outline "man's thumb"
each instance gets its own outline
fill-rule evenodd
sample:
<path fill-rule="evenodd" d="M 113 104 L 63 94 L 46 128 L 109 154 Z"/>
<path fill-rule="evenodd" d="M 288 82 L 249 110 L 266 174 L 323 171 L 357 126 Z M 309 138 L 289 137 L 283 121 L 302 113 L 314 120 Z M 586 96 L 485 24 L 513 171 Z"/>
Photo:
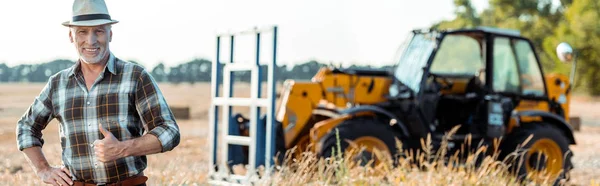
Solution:
<path fill-rule="evenodd" d="M 111 133 L 102 126 L 102 124 L 99 124 L 99 129 L 101 133 L 102 133 L 104 137 L 111 137 L 113 136 L 112 133 Z"/>

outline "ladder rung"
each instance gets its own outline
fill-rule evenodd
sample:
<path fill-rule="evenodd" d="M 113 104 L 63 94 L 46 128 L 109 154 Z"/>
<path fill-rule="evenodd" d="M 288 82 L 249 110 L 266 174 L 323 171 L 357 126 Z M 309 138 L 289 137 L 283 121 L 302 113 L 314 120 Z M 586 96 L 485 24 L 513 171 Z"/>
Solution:
<path fill-rule="evenodd" d="M 240 145 L 249 146 L 251 143 L 251 138 L 246 136 L 237 136 L 227 135 L 225 139 L 226 143 L 236 145 Z"/>
<path fill-rule="evenodd" d="M 264 98 L 259 98 L 255 99 L 251 98 L 230 98 L 218 97 L 213 99 L 213 104 L 221 106 L 225 105 L 230 106 L 252 106 L 254 105 L 262 107 L 268 107 L 269 105 L 269 100 Z"/>

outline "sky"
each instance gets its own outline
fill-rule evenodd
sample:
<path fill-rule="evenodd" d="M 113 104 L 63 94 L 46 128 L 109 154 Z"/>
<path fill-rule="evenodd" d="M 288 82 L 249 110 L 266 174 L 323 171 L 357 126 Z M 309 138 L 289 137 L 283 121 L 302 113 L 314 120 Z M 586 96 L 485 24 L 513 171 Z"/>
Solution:
<path fill-rule="evenodd" d="M 168 66 L 173 66 L 198 58 L 204 58 L 213 61 L 216 57 L 216 35 L 226 33 L 231 33 L 256 27 L 269 28 L 274 25 L 278 26 L 277 64 L 295 64 L 313 60 L 328 63 L 347 65 L 354 64 L 363 65 L 368 64 L 377 66 L 393 64 L 393 57 L 397 49 L 412 29 L 426 28 L 435 22 L 452 19 L 454 10 L 453 0 L 308 0 L 297 1 L 279 0 L 105 0 L 111 17 L 119 22 L 113 26 L 113 39 L 110 45 L 111 52 L 121 59 L 138 61 L 148 67 L 153 67 L 161 62 Z M 0 22 L 3 26 L 0 30 L 0 62 L 12 66 L 45 62 L 57 59 L 77 60 L 77 53 L 68 38 L 68 28 L 60 25 L 71 18 L 72 0 L 1 0 L 0 5 Z M 237 35 L 234 49 L 236 62 L 249 62 L 255 59 L 256 41 L 254 35 Z M 261 37 L 261 62 L 269 62 L 272 58 L 272 34 L 266 31 Z M 229 39 L 222 39 L 222 61 L 228 60 Z M 472 0 L 477 10 L 481 10 L 487 6 L 487 0 Z"/>

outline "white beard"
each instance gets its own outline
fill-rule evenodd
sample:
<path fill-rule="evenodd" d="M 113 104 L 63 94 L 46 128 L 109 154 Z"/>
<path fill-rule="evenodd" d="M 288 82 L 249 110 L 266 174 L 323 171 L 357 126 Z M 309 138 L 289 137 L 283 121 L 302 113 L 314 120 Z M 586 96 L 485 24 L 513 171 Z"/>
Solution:
<path fill-rule="evenodd" d="M 87 64 L 97 64 L 101 62 L 107 55 L 110 55 L 107 53 L 105 53 L 103 54 L 93 58 L 90 60 L 89 61 L 87 60 L 81 55 L 80 56 L 81 61 L 86 63 Z"/>

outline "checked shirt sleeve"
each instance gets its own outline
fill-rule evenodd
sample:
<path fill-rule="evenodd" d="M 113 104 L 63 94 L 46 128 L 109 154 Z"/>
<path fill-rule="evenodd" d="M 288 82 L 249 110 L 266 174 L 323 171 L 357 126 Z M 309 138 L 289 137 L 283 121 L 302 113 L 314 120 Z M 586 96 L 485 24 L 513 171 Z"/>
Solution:
<path fill-rule="evenodd" d="M 178 126 L 172 113 L 168 105 L 157 84 L 150 74 L 146 71 L 142 70 L 137 83 L 136 98 L 136 107 L 142 119 L 147 126 L 149 132 L 147 133 L 157 137 L 162 145 L 162 152 L 170 151 L 178 145 L 180 141 L 180 135 Z"/>
<path fill-rule="evenodd" d="M 24 149 L 36 146 L 40 147 L 44 144 L 44 140 L 42 138 L 42 131 L 53 118 L 53 109 L 51 99 L 51 87 L 52 77 L 50 79 L 39 95 L 35 98 L 33 102 L 17 123 L 16 132 L 18 149 L 21 151 Z"/>

